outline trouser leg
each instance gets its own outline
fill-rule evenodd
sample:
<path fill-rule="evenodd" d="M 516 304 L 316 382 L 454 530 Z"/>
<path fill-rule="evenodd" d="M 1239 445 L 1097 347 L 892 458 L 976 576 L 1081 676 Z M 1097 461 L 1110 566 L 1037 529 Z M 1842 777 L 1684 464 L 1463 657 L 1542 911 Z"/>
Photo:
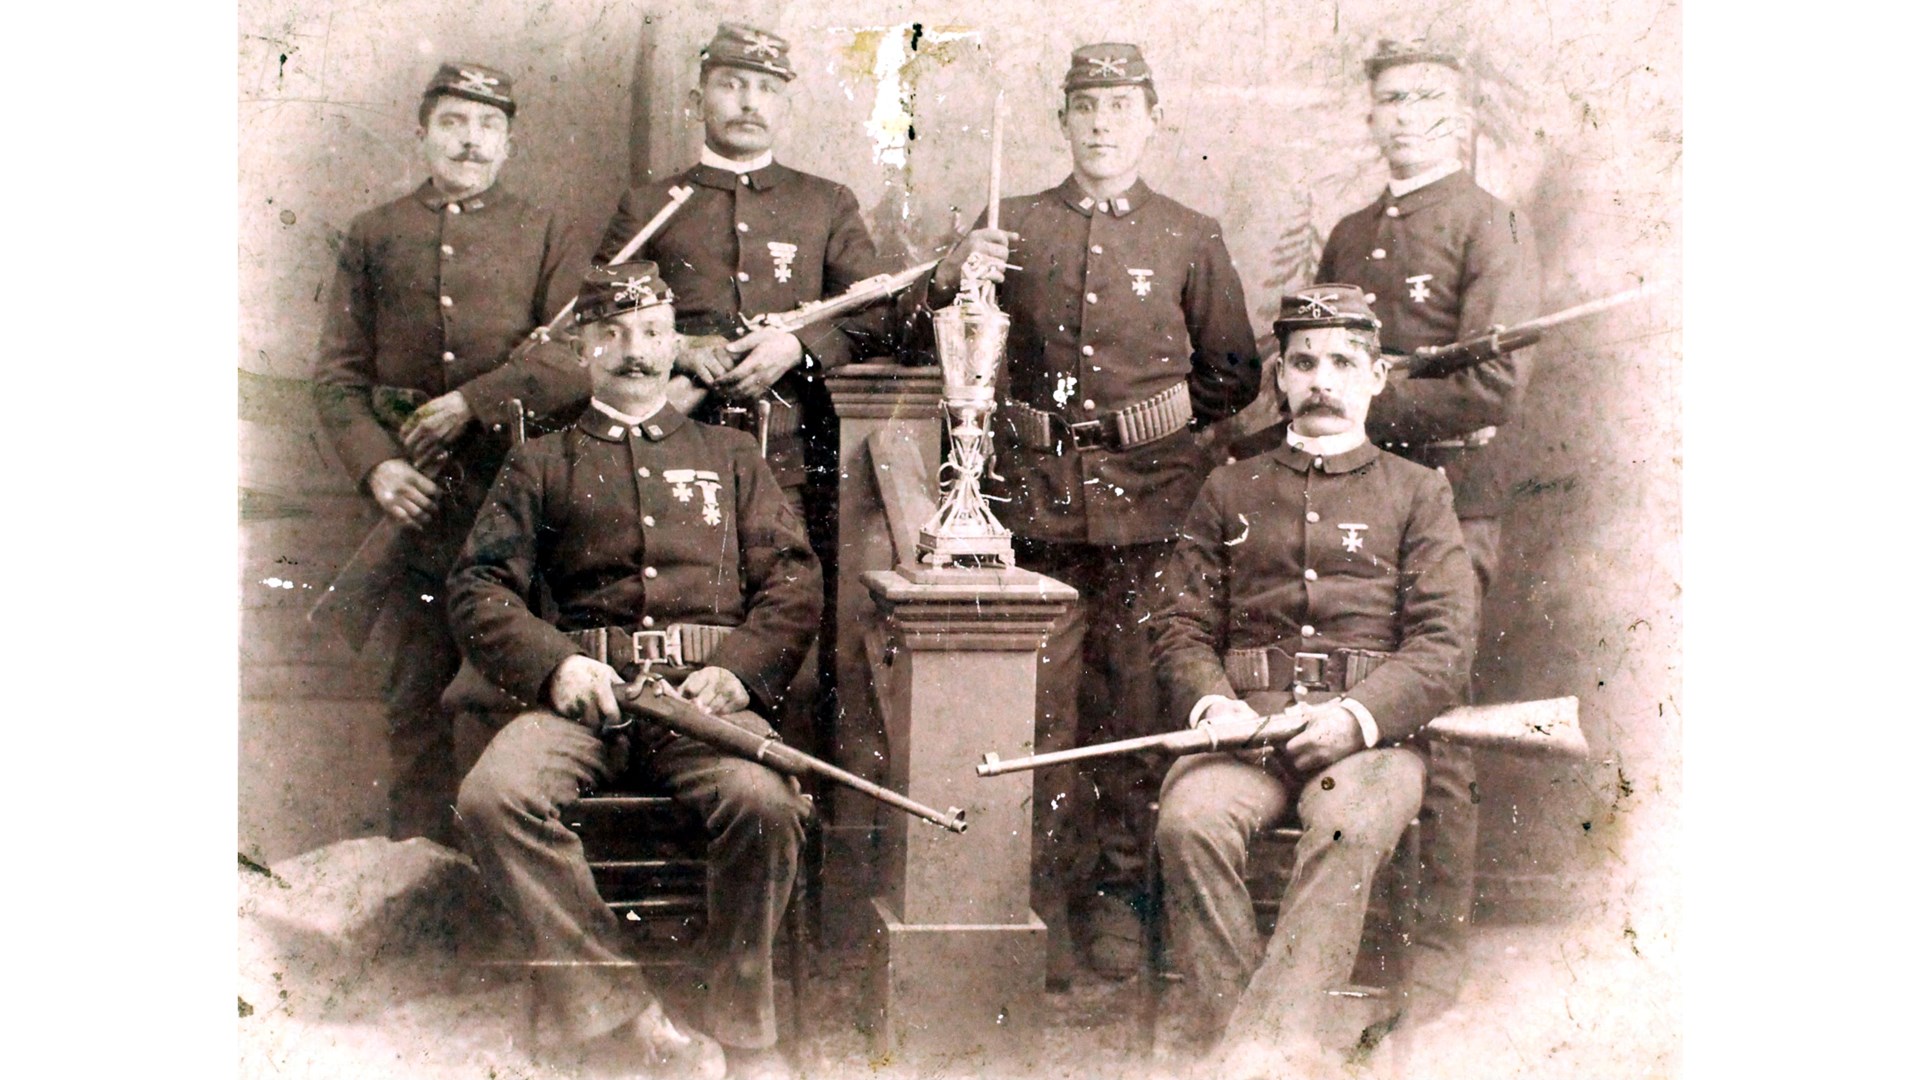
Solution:
<path fill-rule="evenodd" d="M 1413 980 L 1422 993 L 1416 1003 L 1420 1011 L 1447 1006 L 1457 994 L 1463 973 L 1465 939 L 1473 911 L 1479 807 L 1471 749 L 1436 741 L 1432 746 L 1427 790 L 1420 814 L 1422 823 L 1422 859 Z M 1500 523 L 1497 518 L 1470 518 L 1460 523 L 1475 573 L 1482 609 L 1498 566 Z"/>
<path fill-rule="evenodd" d="M 1363 750 L 1306 779 L 1299 793 L 1299 815 L 1303 829 L 1276 928 L 1228 1023 L 1228 1045 L 1281 1048 L 1316 1044 L 1326 989 L 1348 982 L 1358 953 L 1373 876 L 1419 809 L 1425 778 L 1423 755 L 1409 748 Z"/>
<path fill-rule="evenodd" d="M 608 780 L 610 754 L 601 739 L 578 724 L 548 711 L 524 713 L 496 734 L 459 788 L 458 812 L 483 879 L 503 901 L 532 961 L 559 965 L 534 968 L 540 1021 L 537 1037 L 550 1044 L 580 1043 L 613 1030 L 643 1010 L 654 998 L 637 968 L 580 966 L 624 962 L 617 921 L 595 888 L 581 841 L 561 820 L 562 808 L 575 802 L 583 791 Z"/>
<path fill-rule="evenodd" d="M 1162 786 L 1156 836 L 1164 885 L 1163 909 L 1175 964 L 1192 988 L 1190 1001 L 1199 1014 L 1191 1018 L 1204 1041 L 1220 1033 L 1259 959 L 1260 942 L 1246 882 L 1247 849 L 1250 836 L 1280 818 L 1291 797 L 1285 784 L 1265 769 L 1228 754 L 1199 754 L 1180 759 L 1171 766 Z"/>
<path fill-rule="evenodd" d="M 776 1043 L 772 954 L 775 935 L 788 903 L 797 869 L 806 806 L 784 776 L 756 763 L 730 756 L 690 738 L 674 737 L 653 752 L 646 765 L 677 799 L 691 806 L 709 832 L 707 1017 L 708 1031 L 719 1042 L 736 1047 L 765 1048 Z"/>
<path fill-rule="evenodd" d="M 1079 697 L 1080 745 L 1128 739 L 1165 730 L 1165 716 L 1144 624 L 1170 544 L 1154 543 L 1100 549 L 1087 618 L 1086 672 Z M 1085 770 L 1095 795 L 1088 811 L 1097 858 L 1093 873 L 1096 886 L 1131 898 L 1143 885 L 1146 845 L 1154 820 L 1151 806 L 1167 767 L 1163 758 L 1140 753 L 1088 762 Z"/>
<path fill-rule="evenodd" d="M 1075 766 L 1063 765 L 1037 770 L 1034 777 L 1033 853 L 1030 885 L 1032 908 L 1048 928 L 1047 976 L 1055 981 L 1071 978 L 1074 966 L 1068 902 L 1090 867 L 1092 853 L 1083 839 L 1081 806 L 1085 791 Z M 1077 745 L 1082 653 L 1087 626 L 1085 604 L 1086 573 L 1081 562 L 1071 558 L 1071 546 L 1015 539 L 1017 565 L 1061 581 L 1083 592 L 1048 633 L 1036 660 L 1035 753 L 1069 749 Z"/>
<path fill-rule="evenodd" d="M 444 618 L 444 587 L 424 575 L 410 572 L 387 605 L 376 646 L 386 655 L 382 695 L 389 745 L 389 836 L 397 841 L 420 835 L 449 846 L 458 846 L 459 834 L 453 818 L 453 804 L 460 779 L 456 766 L 453 715 L 440 707 L 439 698 L 459 668 L 460 656 Z"/>

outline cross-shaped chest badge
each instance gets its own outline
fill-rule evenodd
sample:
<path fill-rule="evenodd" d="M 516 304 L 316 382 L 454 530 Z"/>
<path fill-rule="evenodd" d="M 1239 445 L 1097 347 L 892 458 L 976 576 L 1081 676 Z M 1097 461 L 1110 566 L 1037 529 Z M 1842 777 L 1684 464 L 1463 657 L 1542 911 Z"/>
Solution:
<path fill-rule="evenodd" d="M 692 500 L 693 489 L 697 487 L 702 495 L 701 519 L 708 524 L 716 527 L 722 523 L 723 517 L 717 498 L 721 487 L 718 474 L 709 470 L 674 469 L 663 471 L 663 478 L 672 485 L 671 492 L 678 501 L 689 504 Z"/>
<path fill-rule="evenodd" d="M 1415 303 L 1425 303 L 1432 294 L 1426 283 L 1432 279 L 1434 275 L 1430 274 L 1422 274 L 1408 277 L 1406 280 L 1410 287 L 1409 298 Z"/>
<path fill-rule="evenodd" d="M 1146 269 L 1128 268 L 1128 273 L 1133 277 L 1131 288 L 1136 295 L 1143 298 L 1148 297 L 1151 291 L 1152 285 L 1150 280 L 1154 273 L 1153 269 Z"/>
<path fill-rule="evenodd" d="M 1361 534 L 1369 528 L 1368 524 L 1360 523 L 1342 523 L 1336 526 L 1345 532 L 1342 538 L 1343 549 L 1349 552 L 1358 552 L 1363 545 L 1364 538 Z"/>
<path fill-rule="evenodd" d="M 792 266 L 798 250 L 796 245 L 784 242 L 770 241 L 767 246 L 775 264 L 774 276 L 776 281 L 784 283 L 792 279 Z"/>

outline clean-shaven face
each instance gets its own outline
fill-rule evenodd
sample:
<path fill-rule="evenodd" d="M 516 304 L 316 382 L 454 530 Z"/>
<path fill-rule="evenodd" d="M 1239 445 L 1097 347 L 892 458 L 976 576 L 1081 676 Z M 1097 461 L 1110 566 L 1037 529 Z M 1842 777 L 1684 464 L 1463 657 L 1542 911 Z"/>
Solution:
<path fill-rule="evenodd" d="M 1460 73 L 1438 62 L 1395 65 L 1381 72 L 1371 83 L 1372 104 L 1368 127 L 1396 177 L 1408 177 L 1459 158 L 1465 123 Z"/>
<path fill-rule="evenodd" d="M 1069 144 L 1076 172 L 1097 181 L 1124 177 L 1138 171 L 1151 138 L 1156 132 L 1162 115 L 1159 105 L 1148 106 L 1145 90 L 1139 86 L 1086 88 L 1069 92 L 1059 121 Z"/>

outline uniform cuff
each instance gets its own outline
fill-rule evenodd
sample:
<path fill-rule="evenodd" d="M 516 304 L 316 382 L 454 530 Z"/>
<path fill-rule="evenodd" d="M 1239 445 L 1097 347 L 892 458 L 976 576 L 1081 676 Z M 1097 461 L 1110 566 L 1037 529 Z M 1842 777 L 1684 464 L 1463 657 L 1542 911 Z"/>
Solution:
<path fill-rule="evenodd" d="M 1363 736 L 1364 744 L 1367 748 L 1374 748 L 1379 741 L 1380 735 L 1378 724 L 1371 712 L 1365 705 L 1354 699 L 1343 697 L 1336 702 L 1345 709 L 1355 718 Z"/>

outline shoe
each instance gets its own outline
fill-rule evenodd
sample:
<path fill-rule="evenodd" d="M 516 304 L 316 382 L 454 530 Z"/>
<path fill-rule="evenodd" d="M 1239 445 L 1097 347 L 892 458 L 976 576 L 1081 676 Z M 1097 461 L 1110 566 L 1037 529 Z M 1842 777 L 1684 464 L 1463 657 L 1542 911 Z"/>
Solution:
<path fill-rule="evenodd" d="M 727 1058 L 718 1042 L 699 1032 L 677 1026 L 665 1013 L 659 1002 L 655 1001 L 629 1024 L 628 1048 L 648 1077 L 660 1080 L 723 1080 L 727 1073 Z"/>
<path fill-rule="evenodd" d="M 725 1080 L 792 1080 L 793 1073 L 785 1058 L 776 1047 L 757 1049 L 723 1046 L 726 1067 Z"/>
<path fill-rule="evenodd" d="M 1144 929 L 1137 911 L 1121 894 L 1104 892 L 1095 893 L 1089 905 L 1089 965 L 1096 973 L 1110 980 L 1123 980 L 1138 974 L 1144 962 Z"/>

